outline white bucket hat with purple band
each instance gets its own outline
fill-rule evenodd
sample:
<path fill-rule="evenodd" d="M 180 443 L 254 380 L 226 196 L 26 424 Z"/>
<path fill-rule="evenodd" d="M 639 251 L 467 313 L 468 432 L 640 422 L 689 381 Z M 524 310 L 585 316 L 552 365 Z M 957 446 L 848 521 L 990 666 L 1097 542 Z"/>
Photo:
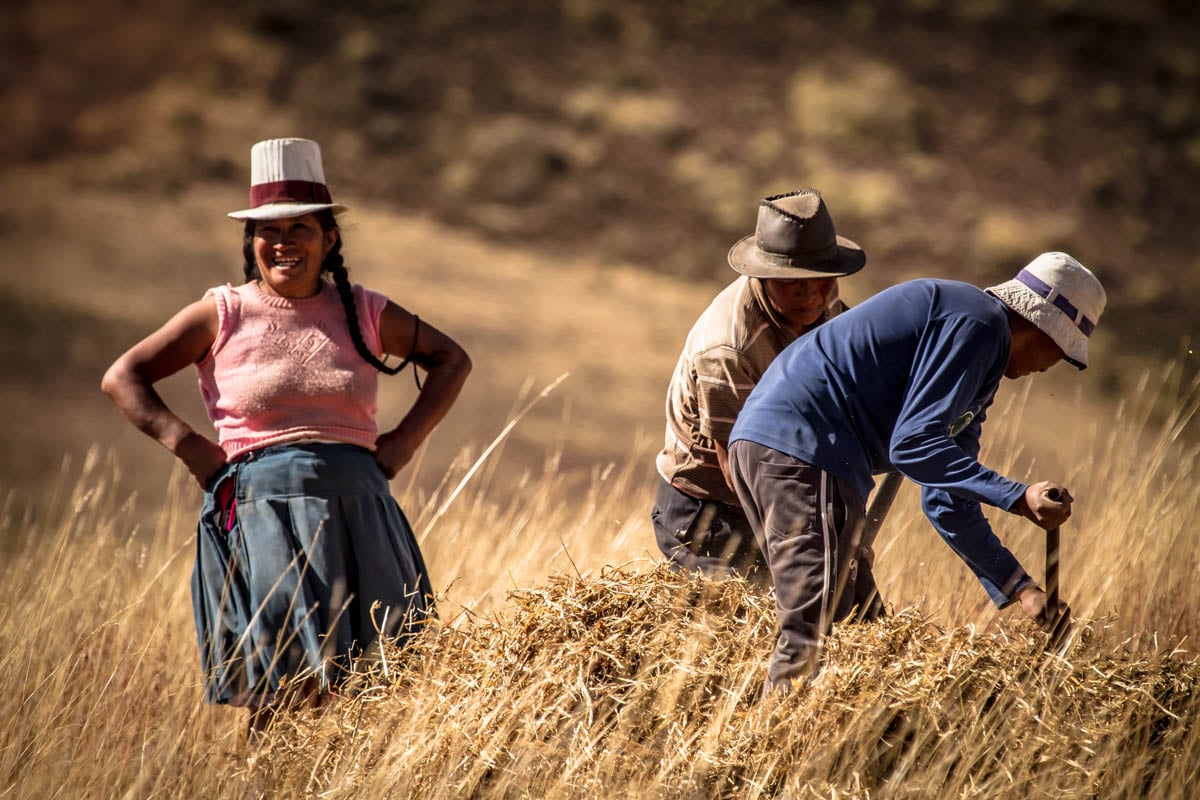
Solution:
<path fill-rule="evenodd" d="M 1009 281 L 986 289 L 1019 315 L 1031 322 L 1053 339 L 1063 352 L 1066 360 L 1081 370 L 1088 365 L 1088 340 L 1106 306 L 1106 293 L 1093 273 L 1068 254 L 1060 252 L 1048 252 L 1038 256 Z"/>
<path fill-rule="evenodd" d="M 251 171 L 250 208 L 227 214 L 232 218 L 242 220 L 269 220 L 286 218 L 327 210 L 337 213 L 346 210 L 345 206 L 333 203 L 325 181 L 319 145 L 313 140 L 297 138 L 285 138 L 260 141 L 251 148 Z"/>

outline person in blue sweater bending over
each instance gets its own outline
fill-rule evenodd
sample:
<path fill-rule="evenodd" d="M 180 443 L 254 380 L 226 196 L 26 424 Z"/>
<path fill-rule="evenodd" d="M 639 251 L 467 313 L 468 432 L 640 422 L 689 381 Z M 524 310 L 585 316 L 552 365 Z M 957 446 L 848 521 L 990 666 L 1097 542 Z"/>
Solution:
<path fill-rule="evenodd" d="M 981 427 L 1002 377 L 1013 379 L 1044 371 L 1062 359 L 1082 370 L 1088 365 L 1087 341 L 1106 303 L 1105 291 L 1094 274 L 1066 253 L 1050 252 L 1038 256 L 1013 279 L 985 290 L 957 281 L 923 279 L 897 284 L 827 322 L 785 348 L 750 394 L 731 432 L 729 452 L 729 476 L 764 555 L 775 585 L 779 636 L 768 666 L 767 688 L 788 691 L 792 680 L 804 681 L 816 674 L 821 640 L 831 624 L 850 614 L 853 595 L 840 589 L 853 583 L 868 497 L 876 474 L 897 470 L 922 487 L 922 508 L 938 533 L 970 568 L 999 608 L 1018 602 L 1022 611 L 1045 627 L 1053 622 L 1045 594 L 992 531 L 980 507 L 983 503 L 1021 515 L 1050 531 L 1070 517 L 1072 498 L 1067 488 L 1048 479 L 1027 484 L 1008 479 L 978 462 Z"/>

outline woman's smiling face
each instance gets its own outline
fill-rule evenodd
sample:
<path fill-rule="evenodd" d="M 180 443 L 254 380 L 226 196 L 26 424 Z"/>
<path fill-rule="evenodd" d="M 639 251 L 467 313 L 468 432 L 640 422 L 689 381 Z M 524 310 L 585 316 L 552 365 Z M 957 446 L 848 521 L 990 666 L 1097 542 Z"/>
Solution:
<path fill-rule="evenodd" d="M 337 227 L 324 231 L 316 214 L 306 214 L 301 216 L 255 222 L 253 239 L 254 255 L 262 278 L 261 286 L 268 294 L 295 299 L 313 296 L 320 290 L 320 273 L 324 258 L 337 241 L 338 233 Z"/>

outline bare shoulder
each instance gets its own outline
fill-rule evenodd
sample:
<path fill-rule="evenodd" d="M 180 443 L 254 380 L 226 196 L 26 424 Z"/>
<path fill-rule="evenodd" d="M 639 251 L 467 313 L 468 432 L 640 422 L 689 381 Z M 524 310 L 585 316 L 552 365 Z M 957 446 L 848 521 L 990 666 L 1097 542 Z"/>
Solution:
<path fill-rule="evenodd" d="M 157 330 L 145 338 L 134 350 L 140 350 L 148 356 L 166 352 L 181 354 L 186 360 L 197 360 L 214 342 L 219 331 L 220 320 L 216 298 L 210 294 L 189 304 L 178 311 Z"/>
<path fill-rule="evenodd" d="M 414 315 L 409 311 L 392 300 L 388 299 L 380 312 L 378 321 L 380 337 L 386 343 L 398 336 L 407 336 L 411 340 L 415 323 Z"/>
<path fill-rule="evenodd" d="M 187 330 L 196 333 L 208 333 L 215 338 L 219 325 L 219 315 L 217 301 L 213 295 L 209 294 L 181 308 L 163 327 L 171 326 L 181 331 Z"/>

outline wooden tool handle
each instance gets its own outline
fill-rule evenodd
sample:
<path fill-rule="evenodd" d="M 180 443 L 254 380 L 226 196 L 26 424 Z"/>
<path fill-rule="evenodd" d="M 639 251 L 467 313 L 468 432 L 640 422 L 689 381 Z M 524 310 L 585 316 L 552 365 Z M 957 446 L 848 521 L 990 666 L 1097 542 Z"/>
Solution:
<path fill-rule="evenodd" d="M 866 520 L 861 545 L 868 547 L 872 546 L 892 505 L 900 487 L 903 481 L 903 475 L 898 472 L 893 472 L 886 475 L 876 492 L 871 504 L 866 513 Z"/>
<path fill-rule="evenodd" d="M 1059 526 L 1047 531 L 1046 538 L 1046 589 L 1048 613 L 1058 614 L 1059 564 L 1060 542 Z M 1050 488 L 1045 495 L 1051 500 L 1057 502 L 1062 498 L 1058 488 Z"/>
<path fill-rule="evenodd" d="M 1046 536 L 1046 591 L 1047 599 L 1046 604 L 1049 613 L 1057 614 L 1059 589 L 1059 551 L 1060 543 L 1059 528 L 1048 530 Z"/>

